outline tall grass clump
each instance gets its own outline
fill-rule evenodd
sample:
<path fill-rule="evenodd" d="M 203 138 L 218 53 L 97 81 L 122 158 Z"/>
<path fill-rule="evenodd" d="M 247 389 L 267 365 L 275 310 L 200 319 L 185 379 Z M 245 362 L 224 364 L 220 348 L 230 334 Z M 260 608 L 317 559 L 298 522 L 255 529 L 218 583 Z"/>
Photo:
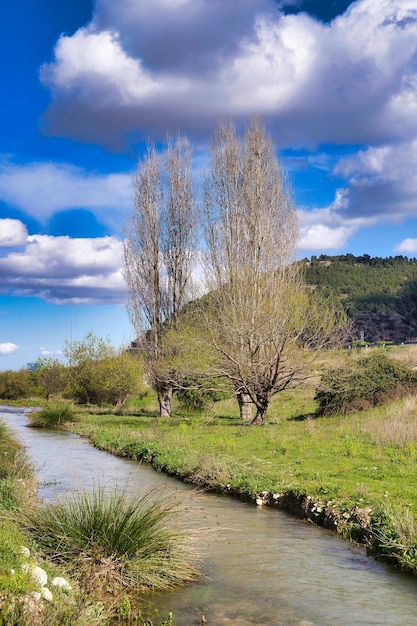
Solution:
<path fill-rule="evenodd" d="M 30 414 L 31 426 L 35 427 L 54 428 L 59 428 L 63 424 L 74 419 L 74 412 L 72 404 L 65 402 L 50 402 L 40 411 L 35 411 Z"/>
<path fill-rule="evenodd" d="M 121 594 L 142 592 L 146 590 L 162 590 L 192 581 L 198 575 L 192 564 L 194 554 L 192 536 L 185 529 L 181 531 L 179 503 L 164 497 L 157 497 L 154 490 L 130 497 L 122 491 L 107 493 L 100 486 L 92 494 L 80 493 L 65 501 L 44 504 L 23 516 L 23 526 L 49 560 L 66 567 L 72 577 L 78 580 L 80 585 L 89 595 L 105 601 L 109 596 L 113 599 Z"/>
<path fill-rule="evenodd" d="M 348 367 L 343 367 L 323 375 L 315 397 L 319 404 L 318 413 L 324 415 L 351 413 L 360 410 L 365 410 L 391 400 L 413 393 L 417 392 L 417 373 L 397 360 L 393 359 L 382 353 L 377 353 L 368 357 L 362 358 Z"/>
<path fill-rule="evenodd" d="M 403 571 L 416 575 L 417 573 L 417 530 L 415 521 L 412 512 L 408 509 L 398 510 L 385 506 L 381 506 L 374 511 L 371 518 L 371 534 L 368 548 L 370 553 L 376 558 L 389 563 Z"/>

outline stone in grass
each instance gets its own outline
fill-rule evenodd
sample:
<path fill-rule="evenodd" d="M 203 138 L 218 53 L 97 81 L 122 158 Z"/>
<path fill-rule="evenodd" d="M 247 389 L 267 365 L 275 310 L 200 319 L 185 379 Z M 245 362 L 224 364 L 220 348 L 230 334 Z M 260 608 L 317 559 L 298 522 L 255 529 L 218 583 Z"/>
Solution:
<path fill-rule="evenodd" d="M 40 595 L 44 600 L 48 602 L 52 602 L 53 598 L 53 595 L 50 590 L 46 587 L 42 587 L 40 591 Z"/>
<path fill-rule="evenodd" d="M 65 578 L 61 577 L 56 577 L 51 581 L 51 585 L 58 587 L 64 590 L 65 591 L 71 591 L 72 589 L 71 585 L 68 582 Z"/>
<path fill-rule="evenodd" d="M 38 566 L 33 566 L 31 569 L 31 576 L 36 582 L 40 587 L 44 587 L 47 583 L 47 574 L 45 570 Z"/>

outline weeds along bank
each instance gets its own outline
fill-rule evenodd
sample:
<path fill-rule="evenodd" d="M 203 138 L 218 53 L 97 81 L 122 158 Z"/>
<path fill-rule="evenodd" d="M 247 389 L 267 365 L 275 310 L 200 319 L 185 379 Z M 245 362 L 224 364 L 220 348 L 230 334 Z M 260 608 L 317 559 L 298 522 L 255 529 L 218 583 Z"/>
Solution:
<path fill-rule="evenodd" d="M 311 392 L 285 392 L 272 406 L 268 424 L 262 427 L 248 427 L 238 422 L 227 401 L 216 407 L 216 415 L 181 416 L 164 419 L 144 415 L 144 406 L 135 414 L 115 415 L 79 413 L 77 422 L 70 424 L 71 430 L 89 438 L 96 447 L 120 456 L 152 463 L 153 467 L 200 487 L 237 496 L 257 503 L 282 507 L 317 524 L 332 528 L 347 539 L 364 542 L 375 557 L 388 562 L 405 571 L 417 574 L 417 541 L 415 519 L 417 508 L 417 478 L 415 472 L 417 457 L 417 441 L 416 398 L 408 397 L 390 404 L 347 416 L 313 418 L 314 404 Z"/>
<path fill-rule="evenodd" d="M 36 487 L 33 471 L 22 448 L 15 440 L 4 423 L 0 421 L 0 625 L 18 624 L 27 625 L 69 623 L 68 618 L 74 618 L 78 599 L 75 594 L 71 597 L 67 593 L 70 589 L 70 585 L 51 564 L 44 561 L 32 547 L 28 537 L 21 529 L 21 516 L 36 505 L 35 491 Z"/>
<path fill-rule="evenodd" d="M 150 626 L 158 624 L 142 612 L 148 591 L 172 588 L 194 580 L 198 574 L 192 563 L 195 559 L 193 540 L 188 531 L 181 531 L 178 522 L 179 515 L 178 503 L 157 497 L 150 492 L 130 498 L 119 492 L 105 494 L 100 488 L 92 495 L 76 494 L 70 499 L 60 502 L 43 504 L 36 501 L 34 475 L 23 450 L 10 434 L 6 425 L 0 422 L 0 625 L 5 626 L 98 626 L 124 622 Z M 173 623 L 171 615 L 160 626 L 168 626 Z"/>

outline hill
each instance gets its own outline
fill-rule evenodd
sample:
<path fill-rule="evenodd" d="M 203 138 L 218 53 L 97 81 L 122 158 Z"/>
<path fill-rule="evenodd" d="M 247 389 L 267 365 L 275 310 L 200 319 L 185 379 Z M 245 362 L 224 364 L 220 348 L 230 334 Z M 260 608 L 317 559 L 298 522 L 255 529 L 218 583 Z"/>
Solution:
<path fill-rule="evenodd" d="M 417 259 L 400 256 L 383 258 L 364 255 L 357 257 L 351 254 L 332 256 L 323 255 L 306 260 L 306 279 L 308 284 L 313 285 L 328 295 L 342 301 L 347 313 L 354 323 L 354 334 L 356 339 L 363 339 L 368 342 L 387 341 L 398 343 L 415 340 L 417 336 Z"/>

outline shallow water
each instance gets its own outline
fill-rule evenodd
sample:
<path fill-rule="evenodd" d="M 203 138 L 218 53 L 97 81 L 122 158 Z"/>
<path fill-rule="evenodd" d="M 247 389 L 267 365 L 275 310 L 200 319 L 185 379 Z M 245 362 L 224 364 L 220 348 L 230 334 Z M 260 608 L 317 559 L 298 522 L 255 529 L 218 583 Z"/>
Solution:
<path fill-rule="evenodd" d="M 202 569 L 204 574 L 195 584 L 167 593 L 152 596 L 151 604 L 158 609 L 161 618 L 172 610 L 176 626 L 201 625 L 202 614 L 206 617 L 208 626 L 245 625 L 283 626 L 417 626 L 417 580 L 403 575 L 367 557 L 362 548 L 353 546 L 328 531 L 313 526 L 277 510 L 245 504 L 227 497 L 204 493 L 196 494 L 191 487 L 155 471 L 149 466 L 118 458 L 95 449 L 87 441 L 69 433 L 28 428 L 26 414 L 0 406 L 0 417 L 11 426 L 25 446 L 35 468 L 39 482 L 38 496 L 47 501 L 80 489 L 90 490 L 99 484 L 110 489 L 117 485 L 130 491 L 152 487 L 171 493 L 188 505 L 193 523 L 198 527 L 211 530 L 201 534 L 200 542 L 203 555 Z"/>

